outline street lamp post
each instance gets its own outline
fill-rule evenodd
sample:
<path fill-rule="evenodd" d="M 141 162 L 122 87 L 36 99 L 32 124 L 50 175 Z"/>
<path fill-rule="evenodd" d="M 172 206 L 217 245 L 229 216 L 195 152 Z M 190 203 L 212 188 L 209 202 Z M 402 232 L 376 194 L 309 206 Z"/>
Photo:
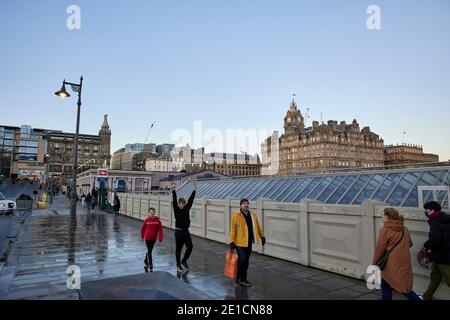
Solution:
<path fill-rule="evenodd" d="M 72 179 L 71 198 L 70 216 L 76 216 L 77 189 L 76 191 L 77 170 L 78 162 L 78 149 L 79 127 L 80 117 L 81 97 L 83 77 L 81 75 L 79 84 L 67 82 L 64 79 L 61 89 L 54 93 L 62 98 L 70 97 L 70 94 L 66 91 L 65 86 L 66 84 L 71 86 L 72 90 L 78 94 L 77 111 L 77 117 L 75 139 L 75 143 L 74 158 Z"/>

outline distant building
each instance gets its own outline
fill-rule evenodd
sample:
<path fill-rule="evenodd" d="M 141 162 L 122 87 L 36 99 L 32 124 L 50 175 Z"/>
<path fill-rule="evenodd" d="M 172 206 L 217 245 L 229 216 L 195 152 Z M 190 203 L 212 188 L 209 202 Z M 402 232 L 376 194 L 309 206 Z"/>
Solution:
<path fill-rule="evenodd" d="M 226 153 L 211 153 L 205 154 L 204 148 L 192 149 L 188 143 L 186 146 L 174 148 L 171 153 L 172 164 L 174 171 L 178 172 L 184 170 L 189 173 L 193 173 L 202 172 L 206 170 L 214 171 L 221 174 L 237 176 L 256 175 L 260 175 L 261 171 L 261 163 L 258 155 L 252 156 L 245 153 L 240 154 Z"/>
<path fill-rule="evenodd" d="M 123 152 L 122 155 L 122 159 L 121 166 L 120 170 L 130 171 L 134 171 L 133 168 L 137 166 L 136 165 L 135 161 L 133 161 L 134 156 L 140 152 L 137 151 L 130 151 L 126 152 Z"/>
<path fill-rule="evenodd" d="M 203 169 L 213 171 L 222 174 L 232 176 L 252 176 L 261 174 L 261 164 L 260 159 L 258 155 L 252 156 L 245 153 L 241 154 L 219 153 L 210 153 L 205 155 L 205 161 Z"/>
<path fill-rule="evenodd" d="M 242 164 L 232 163 L 215 163 L 211 164 L 206 164 L 204 167 L 205 170 L 210 170 L 224 175 L 231 176 L 256 176 L 261 174 L 261 164 L 254 164 L 246 163 Z"/>
<path fill-rule="evenodd" d="M 423 151 L 423 147 L 418 145 L 406 144 L 405 143 L 400 145 L 390 145 L 385 147 L 385 165 L 394 165 L 403 164 L 416 163 L 439 162 L 439 156 L 435 154 L 425 153 Z"/>
<path fill-rule="evenodd" d="M 141 171 L 146 171 L 146 160 L 149 159 L 155 159 L 159 158 L 158 155 L 150 151 L 143 151 L 134 155 L 132 159 L 132 170 Z"/>
<path fill-rule="evenodd" d="M 149 151 L 155 153 L 157 153 L 156 148 L 156 144 L 152 143 L 145 144 L 141 143 L 136 143 L 132 144 L 126 144 L 124 150 L 124 152 L 137 151 L 135 152 Z"/>
<path fill-rule="evenodd" d="M 145 171 L 145 160 L 148 158 L 161 158 L 166 159 L 170 157 L 172 149 L 175 147 L 171 144 L 164 144 L 158 145 L 151 143 L 146 144 L 140 143 L 135 143 L 133 144 L 126 144 L 125 147 L 118 150 L 113 154 L 112 169 L 117 170 L 140 171 Z"/>
<path fill-rule="evenodd" d="M 159 156 L 150 151 L 144 151 L 140 152 L 136 151 L 129 151 L 131 152 L 126 152 L 122 153 L 122 155 L 121 170 L 134 171 L 145 171 L 145 163 L 146 159 L 151 158 L 156 158 Z"/>
<path fill-rule="evenodd" d="M 189 180 L 200 180 L 209 179 L 226 178 L 227 176 L 219 173 L 208 170 L 192 173 L 182 173 L 165 178 L 159 181 L 161 190 L 166 190 L 171 188 L 172 181 L 176 182 L 178 187 L 185 183 Z"/>
<path fill-rule="evenodd" d="M 156 153 L 162 158 L 169 158 L 171 154 L 171 152 L 174 148 L 176 146 L 173 144 L 162 144 L 156 146 Z"/>
<path fill-rule="evenodd" d="M 279 170 L 279 135 L 278 131 L 274 131 L 273 134 L 264 141 L 261 146 L 261 152 L 262 156 L 261 163 L 262 161 L 261 171 L 261 175 L 274 175 L 278 174 Z"/>
<path fill-rule="evenodd" d="M 46 174 L 46 167 L 45 158 L 48 148 L 48 142 L 46 139 L 46 134 L 44 130 L 34 129 L 27 125 L 23 125 L 20 127 L 0 126 L 0 174 L 7 178 L 20 178 L 39 179 Z"/>
<path fill-rule="evenodd" d="M 122 156 L 125 151 L 125 148 L 122 148 L 118 150 L 114 152 L 114 153 L 112 156 L 111 165 L 111 169 L 116 170 L 121 170 L 122 168 Z"/>
<path fill-rule="evenodd" d="M 107 177 L 97 177 L 97 170 L 87 170 L 77 175 L 77 192 L 80 197 L 83 193 L 87 195 L 94 187 L 99 188 L 102 183 L 108 193 L 108 201 L 112 203 L 113 192 L 117 191 L 124 192 L 132 192 L 141 193 L 148 192 L 154 189 L 153 182 L 153 174 L 144 172 L 120 170 L 115 170 L 109 169 Z"/>
<path fill-rule="evenodd" d="M 302 171 L 307 171 L 319 169 L 363 167 L 367 168 L 384 166 L 384 141 L 368 127 L 361 128 L 355 119 L 351 124 L 330 120 L 325 124 L 314 121 L 312 127 L 305 127 L 304 119 L 293 99 L 284 120 L 284 133 L 279 139 L 279 174 L 296 174 Z M 267 157 L 267 145 L 273 146 L 272 136 L 265 141 L 266 151 L 265 161 L 273 160 Z M 271 166 L 270 162 L 262 164 L 266 169 Z M 272 167 L 271 172 L 275 172 Z"/>
<path fill-rule="evenodd" d="M 47 174 L 63 184 L 68 184 L 72 178 L 72 174 L 74 155 L 75 134 L 57 130 L 32 128 L 29 126 L 25 125 L 21 127 L 16 127 L 0 126 L 0 166 L 1 174 L 15 178 L 38 178 L 43 179 Z M 110 151 L 111 131 L 105 114 L 103 123 L 97 135 L 79 134 L 78 157 L 78 173 L 88 168 L 92 168 L 109 167 L 111 158 Z"/>
<path fill-rule="evenodd" d="M 172 172 L 173 170 L 172 161 L 169 159 L 156 158 L 152 159 L 153 158 L 149 158 L 145 159 L 145 171 L 151 171 L 168 172 Z"/>
<path fill-rule="evenodd" d="M 186 146 L 173 148 L 171 152 L 170 157 L 172 160 L 173 171 L 178 172 L 185 170 L 187 171 L 191 171 L 195 169 L 198 171 L 201 170 L 204 160 L 204 148 L 192 149 L 188 143 Z"/>
<path fill-rule="evenodd" d="M 252 156 L 245 153 L 238 154 L 228 153 L 209 153 L 204 155 L 204 161 L 207 164 L 214 164 L 212 163 L 223 164 L 227 163 L 230 164 L 259 164 L 260 160 L 258 155 Z"/>

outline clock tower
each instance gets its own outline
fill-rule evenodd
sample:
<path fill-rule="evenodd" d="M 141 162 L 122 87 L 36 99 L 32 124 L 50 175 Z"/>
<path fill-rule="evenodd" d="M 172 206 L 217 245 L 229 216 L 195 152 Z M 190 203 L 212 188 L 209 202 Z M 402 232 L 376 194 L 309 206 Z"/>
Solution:
<path fill-rule="evenodd" d="M 292 99 L 292 101 L 290 105 L 290 109 L 288 110 L 286 115 L 284 119 L 284 126 L 285 134 L 300 134 L 304 132 L 304 119 L 300 111 L 298 110 L 297 105 L 294 99 Z"/>

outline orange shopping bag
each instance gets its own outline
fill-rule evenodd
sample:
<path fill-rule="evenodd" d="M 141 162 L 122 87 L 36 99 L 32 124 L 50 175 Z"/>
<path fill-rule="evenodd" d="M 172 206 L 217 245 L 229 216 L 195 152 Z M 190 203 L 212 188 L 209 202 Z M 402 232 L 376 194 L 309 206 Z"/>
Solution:
<path fill-rule="evenodd" d="M 235 252 L 230 251 L 232 250 L 228 250 L 226 253 L 225 265 L 225 269 L 224 273 L 226 276 L 234 279 L 237 275 L 238 259 L 238 254 Z"/>

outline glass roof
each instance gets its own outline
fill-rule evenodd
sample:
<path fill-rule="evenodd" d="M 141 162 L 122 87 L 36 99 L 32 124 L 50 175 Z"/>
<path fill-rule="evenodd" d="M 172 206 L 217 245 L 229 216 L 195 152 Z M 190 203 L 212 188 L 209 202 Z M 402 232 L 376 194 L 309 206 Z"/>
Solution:
<path fill-rule="evenodd" d="M 450 167 L 444 167 L 432 168 L 352 172 L 328 174 L 286 176 L 280 177 L 266 176 L 218 179 L 198 180 L 198 186 L 197 197 L 204 197 L 216 199 L 235 198 L 248 198 L 251 202 L 261 198 L 274 200 L 282 202 L 298 202 L 306 198 L 332 204 L 346 204 L 359 205 L 366 199 L 372 199 L 388 203 L 393 206 L 418 207 L 418 186 L 450 186 Z M 180 197 L 188 197 L 192 190 L 192 184 L 186 183 L 176 190 Z M 444 207 L 448 207 L 448 196 L 447 192 L 438 191 L 438 200 Z M 424 192 L 424 202 L 431 200 L 431 192 Z"/>

